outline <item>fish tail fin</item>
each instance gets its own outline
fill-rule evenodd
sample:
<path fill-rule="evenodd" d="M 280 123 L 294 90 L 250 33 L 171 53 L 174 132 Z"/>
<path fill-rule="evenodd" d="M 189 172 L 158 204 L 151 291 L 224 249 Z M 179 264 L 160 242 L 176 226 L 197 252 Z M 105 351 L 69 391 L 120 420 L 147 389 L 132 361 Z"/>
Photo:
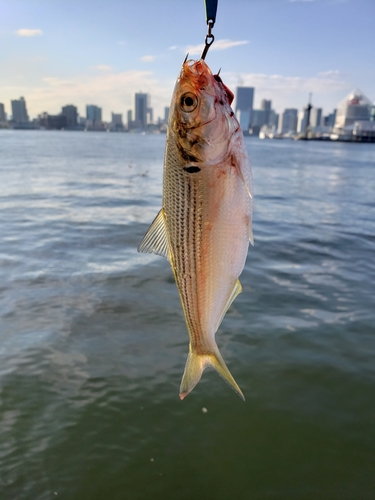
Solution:
<path fill-rule="evenodd" d="M 199 381 L 205 368 L 211 365 L 242 399 L 245 400 L 243 393 L 231 374 L 224 361 L 216 345 L 212 353 L 201 354 L 195 353 L 191 346 L 190 347 L 189 352 L 180 388 L 180 399 L 182 400 L 192 391 Z"/>

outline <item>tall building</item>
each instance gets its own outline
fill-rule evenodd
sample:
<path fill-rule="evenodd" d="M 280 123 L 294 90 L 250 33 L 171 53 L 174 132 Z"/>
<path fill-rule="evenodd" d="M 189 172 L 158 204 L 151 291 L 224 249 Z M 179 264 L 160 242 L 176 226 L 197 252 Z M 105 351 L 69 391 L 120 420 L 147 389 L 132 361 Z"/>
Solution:
<path fill-rule="evenodd" d="M 272 105 L 272 101 L 263 99 L 261 102 L 260 109 L 253 109 L 252 111 L 251 124 L 252 134 L 257 135 L 262 127 L 267 126 L 272 126 L 276 125 L 275 120 L 276 122 L 276 115 L 274 111 L 271 107 Z"/>
<path fill-rule="evenodd" d="M 147 115 L 149 107 L 149 98 L 148 94 L 144 93 L 135 93 L 135 121 L 137 126 L 141 128 L 146 128 L 147 122 Z"/>
<path fill-rule="evenodd" d="M 270 125 L 270 117 L 272 106 L 272 101 L 270 100 L 262 99 L 260 109 L 264 111 L 264 124 L 266 125 Z"/>
<path fill-rule="evenodd" d="M 280 115 L 279 122 L 278 130 L 280 134 L 285 134 L 289 132 L 296 132 L 297 128 L 297 124 L 298 110 L 293 108 L 289 108 L 284 110 L 284 112 Z"/>
<path fill-rule="evenodd" d="M 266 119 L 266 114 L 265 110 L 261 109 L 253 109 L 252 111 L 252 115 L 251 126 L 254 130 L 255 127 L 262 127 L 262 126 L 267 124 Z"/>
<path fill-rule="evenodd" d="M 73 128 L 77 126 L 78 120 L 78 115 L 77 108 L 73 105 L 67 105 L 63 107 L 62 106 L 62 111 L 61 115 L 66 117 L 66 126 L 69 128 Z"/>
<path fill-rule="evenodd" d="M 112 112 L 111 115 L 111 130 L 120 131 L 122 131 L 124 128 L 122 118 L 122 114 L 117 114 Z"/>
<path fill-rule="evenodd" d="M 370 120 L 370 115 L 372 104 L 370 100 L 358 89 L 356 89 L 348 95 L 344 100 L 340 102 L 337 110 L 334 128 L 340 129 L 352 125 L 357 121 L 366 121 Z"/>
<path fill-rule="evenodd" d="M 115 125 L 123 126 L 122 118 L 122 114 L 117 114 L 112 112 L 111 115 L 112 117 L 111 122 L 114 126 Z"/>
<path fill-rule="evenodd" d="M 318 108 L 314 107 L 311 109 L 310 120 L 310 126 L 313 128 L 317 128 L 321 126 L 322 124 L 322 108 Z"/>
<path fill-rule="evenodd" d="M 166 123 L 168 122 L 169 114 L 169 109 L 170 109 L 169 107 L 165 107 L 164 110 L 164 122 Z"/>
<path fill-rule="evenodd" d="M 309 110 L 307 107 L 298 113 L 298 115 L 297 132 L 302 133 L 306 132 L 309 124 L 308 122 L 309 120 Z"/>
<path fill-rule="evenodd" d="M 248 132 L 252 122 L 253 101 L 254 97 L 254 87 L 237 87 L 236 106 L 235 110 L 237 118 L 239 121 L 242 131 L 246 133 Z"/>
<path fill-rule="evenodd" d="M 13 100 L 11 101 L 12 113 L 12 119 L 14 122 L 21 123 L 29 122 L 29 119 L 26 106 L 26 102 L 23 96 L 19 98 L 21 99 L 17 100 Z"/>
<path fill-rule="evenodd" d="M 127 125 L 128 129 L 131 129 L 133 127 L 132 110 L 128 110 L 127 113 Z"/>
<path fill-rule="evenodd" d="M 333 127 L 335 122 L 337 109 L 334 109 L 333 112 L 328 115 L 324 117 L 323 122 L 324 126 L 331 127 Z"/>
<path fill-rule="evenodd" d="M 6 121 L 6 117 L 5 108 L 3 103 L 0 103 L 0 122 L 4 122 Z"/>
<path fill-rule="evenodd" d="M 90 123 L 90 125 L 100 125 L 102 121 L 102 109 L 98 107 L 95 105 L 87 105 L 86 108 L 86 117 L 87 119 Z"/>

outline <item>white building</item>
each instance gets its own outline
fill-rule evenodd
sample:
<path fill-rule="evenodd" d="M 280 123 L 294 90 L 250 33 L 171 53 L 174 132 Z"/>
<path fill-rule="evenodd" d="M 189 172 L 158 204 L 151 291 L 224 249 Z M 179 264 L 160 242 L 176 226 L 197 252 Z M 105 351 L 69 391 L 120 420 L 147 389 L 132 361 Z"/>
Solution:
<path fill-rule="evenodd" d="M 297 131 L 298 133 L 302 133 L 306 132 L 307 128 L 308 116 L 309 111 L 306 108 L 304 109 L 298 113 L 298 118 Z"/>
<path fill-rule="evenodd" d="M 330 136 L 332 140 L 367 142 L 375 142 L 374 123 L 372 120 L 372 103 L 358 88 L 352 92 L 342 101 L 339 104 L 336 115 L 335 124 Z"/>
<path fill-rule="evenodd" d="M 351 125 L 354 125 L 354 122 L 359 121 L 366 121 L 370 120 L 370 114 L 372 105 L 370 100 L 358 89 L 353 90 L 346 98 L 339 103 L 337 110 L 334 128 L 337 129 L 343 129 Z"/>

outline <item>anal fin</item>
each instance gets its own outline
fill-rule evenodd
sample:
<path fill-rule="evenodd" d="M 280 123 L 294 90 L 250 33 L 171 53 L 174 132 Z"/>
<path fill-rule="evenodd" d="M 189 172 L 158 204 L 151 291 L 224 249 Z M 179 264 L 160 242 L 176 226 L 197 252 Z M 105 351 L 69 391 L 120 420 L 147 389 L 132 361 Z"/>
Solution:
<path fill-rule="evenodd" d="M 226 313 L 234 300 L 237 296 L 238 294 L 242 292 L 242 287 L 240 282 L 237 278 L 237 280 L 233 289 L 223 309 L 223 311 L 215 327 L 215 334 L 218 329 Z"/>

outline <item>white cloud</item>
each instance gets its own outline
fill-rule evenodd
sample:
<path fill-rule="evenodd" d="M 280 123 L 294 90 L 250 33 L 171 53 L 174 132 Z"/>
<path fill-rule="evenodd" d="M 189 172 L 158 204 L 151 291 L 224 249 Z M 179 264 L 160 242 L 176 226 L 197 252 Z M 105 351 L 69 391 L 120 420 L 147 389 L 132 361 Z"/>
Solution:
<path fill-rule="evenodd" d="M 245 40 L 241 41 L 234 41 L 226 39 L 220 40 L 215 40 L 211 47 L 210 46 L 210 51 L 219 50 L 224 50 L 236 46 L 248 44 L 250 42 Z M 204 48 L 205 44 L 201 44 L 193 46 L 187 46 L 184 50 L 184 52 L 188 52 L 190 56 L 191 55 L 201 54 Z"/>
<path fill-rule="evenodd" d="M 146 55 L 141 58 L 141 60 L 144 62 L 152 62 L 155 58 L 155 56 L 151 55 Z"/>
<path fill-rule="evenodd" d="M 38 29 L 20 29 L 15 32 L 18 36 L 25 37 L 30 37 L 39 36 L 43 34 L 42 30 Z"/>
<path fill-rule="evenodd" d="M 329 77 L 340 77 L 341 75 L 340 71 L 338 70 L 327 70 L 329 71 L 321 72 L 319 74 L 320 76 Z"/>
<path fill-rule="evenodd" d="M 92 68 L 103 72 L 107 72 L 112 70 L 112 67 L 108 65 L 103 64 L 95 66 Z"/>
<path fill-rule="evenodd" d="M 61 107 L 67 104 L 73 104 L 77 106 L 80 113 L 84 115 L 87 104 L 95 104 L 103 108 L 103 120 L 109 120 L 111 112 L 126 114 L 127 110 L 133 108 L 134 102 L 134 93 L 142 91 L 151 94 L 151 105 L 154 109 L 154 116 L 164 116 L 164 106 L 169 106 L 174 82 L 162 82 L 156 79 L 150 71 L 132 70 L 118 73 L 111 71 L 103 71 L 99 73 L 78 75 L 73 77 L 64 79 L 53 76 L 43 78 L 39 85 L 32 88 L 27 83 L 16 86 L 0 87 L 0 92 L 4 99 L 14 99 L 14 96 L 24 95 L 26 100 L 30 116 L 34 117 L 44 111 L 54 114 L 61 112 Z"/>

